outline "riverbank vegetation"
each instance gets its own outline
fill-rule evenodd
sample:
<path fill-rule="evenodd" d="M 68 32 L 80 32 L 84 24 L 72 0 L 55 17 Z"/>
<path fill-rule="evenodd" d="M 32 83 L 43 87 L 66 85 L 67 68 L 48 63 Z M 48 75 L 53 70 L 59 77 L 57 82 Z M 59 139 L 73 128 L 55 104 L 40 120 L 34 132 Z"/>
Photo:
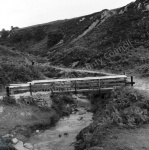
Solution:
<path fill-rule="evenodd" d="M 103 141 L 106 139 L 107 135 L 111 132 L 113 128 L 129 129 L 133 129 L 138 127 L 149 122 L 149 105 L 148 96 L 144 95 L 139 91 L 131 88 L 123 88 L 112 92 L 110 95 L 103 95 L 98 93 L 90 96 L 91 101 L 92 105 L 92 110 L 94 113 L 93 122 L 92 124 L 81 131 L 76 138 L 77 138 L 76 146 L 76 150 L 92 150 L 92 147 L 96 147 L 96 149 L 101 148 L 99 147 L 104 147 Z"/>

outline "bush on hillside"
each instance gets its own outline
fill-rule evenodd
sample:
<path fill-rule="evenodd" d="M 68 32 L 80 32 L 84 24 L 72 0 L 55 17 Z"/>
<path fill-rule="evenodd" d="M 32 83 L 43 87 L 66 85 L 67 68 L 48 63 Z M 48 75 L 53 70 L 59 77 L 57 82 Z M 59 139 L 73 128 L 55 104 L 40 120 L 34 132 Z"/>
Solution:
<path fill-rule="evenodd" d="M 26 32 L 20 32 L 22 31 L 18 32 L 18 31 L 12 33 L 9 40 L 10 40 L 10 43 L 18 43 L 22 41 L 24 42 L 27 41 L 31 40 L 31 39 L 33 36 L 32 32 L 28 30 L 24 31 Z"/>
<path fill-rule="evenodd" d="M 144 65 L 137 66 L 135 69 L 135 72 L 141 74 L 142 77 L 149 77 L 149 68 L 148 64 L 144 64 Z"/>
<path fill-rule="evenodd" d="M 37 27 L 34 32 L 34 37 L 36 41 L 40 41 L 40 40 L 44 39 L 45 35 L 46 35 L 43 29 L 39 27 Z"/>
<path fill-rule="evenodd" d="M 15 64 L 14 62 L 14 64 L 7 62 L 3 62 L 2 64 L 1 62 L 0 69 L 0 82 L 1 86 L 11 83 L 27 82 L 33 80 L 38 79 L 42 79 L 42 76 L 38 69 L 37 70 L 34 66 L 30 66 L 23 64 Z"/>
<path fill-rule="evenodd" d="M 44 30 L 42 28 L 38 27 L 37 28 L 31 29 L 26 29 L 18 31 L 14 31 L 11 35 L 9 39 L 10 41 L 10 43 L 15 44 L 13 43 L 18 43 L 22 42 L 22 45 L 24 41 L 25 42 L 32 40 L 33 41 L 37 41 L 35 42 L 42 40 L 45 36 L 46 35 Z"/>
<path fill-rule="evenodd" d="M 8 36 L 10 33 L 10 32 L 4 29 L 1 31 L 1 36 L 0 40 L 6 40 Z"/>
<path fill-rule="evenodd" d="M 49 33 L 48 34 L 48 42 L 47 43 L 48 47 L 52 47 L 60 42 L 60 40 L 64 39 L 63 38 L 63 35 L 60 33 L 55 32 L 51 32 Z"/>

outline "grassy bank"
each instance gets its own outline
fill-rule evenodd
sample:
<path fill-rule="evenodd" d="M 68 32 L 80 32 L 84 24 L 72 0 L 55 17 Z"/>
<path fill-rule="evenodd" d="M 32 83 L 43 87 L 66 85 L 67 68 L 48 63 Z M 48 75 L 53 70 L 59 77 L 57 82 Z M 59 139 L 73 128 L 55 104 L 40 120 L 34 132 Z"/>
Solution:
<path fill-rule="evenodd" d="M 89 126 L 81 131 L 78 135 L 77 137 L 76 150 L 84 150 L 84 149 L 88 150 L 99 149 L 110 150 L 105 148 L 106 147 L 106 143 L 104 142 L 108 136 L 109 136 L 113 129 L 117 128 L 120 129 L 130 129 L 128 130 L 134 129 L 143 125 L 144 124 L 148 123 L 149 119 L 149 104 L 148 97 L 144 95 L 141 94 L 141 92 L 130 88 L 124 88 L 114 91 L 110 94 L 106 95 L 102 95 L 98 93 L 96 94 L 91 95 L 90 97 L 92 104 L 92 110 L 94 113 L 93 123 Z M 115 147 L 115 149 L 119 150 L 120 148 L 119 149 Z"/>
<path fill-rule="evenodd" d="M 72 107 L 74 107 L 74 103 L 73 98 L 69 95 L 63 95 L 61 96 L 56 96 L 52 98 L 53 104 L 51 108 L 50 109 L 46 109 L 37 107 L 34 103 L 21 107 L 20 108 L 20 104 L 18 105 L 14 99 L 9 100 L 5 98 L 5 99 L 6 100 L 1 102 L 0 111 L 1 111 L 0 116 L 0 120 L 1 124 L 0 129 L 0 135 L 10 134 L 19 139 L 23 141 L 27 140 L 33 133 L 37 130 L 41 131 L 47 129 L 56 124 L 61 117 L 65 116 L 70 114 L 71 112 Z"/>

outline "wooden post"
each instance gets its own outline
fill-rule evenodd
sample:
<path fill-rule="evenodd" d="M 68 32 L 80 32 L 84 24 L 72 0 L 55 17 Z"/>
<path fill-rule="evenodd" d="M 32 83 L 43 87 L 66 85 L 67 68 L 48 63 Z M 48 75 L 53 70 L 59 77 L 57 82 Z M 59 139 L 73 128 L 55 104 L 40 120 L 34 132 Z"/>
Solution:
<path fill-rule="evenodd" d="M 131 76 L 131 86 L 133 87 L 134 82 L 133 81 L 133 76 Z"/>
<path fill-rule="evenodd" d="M 6 94 L 9 98 L 10 94 L 10 90 L 8 85 L 6 88 Z"/>
<path fill-rule="evenodd" d="M 30 96 L 32 96 L 32 86 L 30 82 Z"/>

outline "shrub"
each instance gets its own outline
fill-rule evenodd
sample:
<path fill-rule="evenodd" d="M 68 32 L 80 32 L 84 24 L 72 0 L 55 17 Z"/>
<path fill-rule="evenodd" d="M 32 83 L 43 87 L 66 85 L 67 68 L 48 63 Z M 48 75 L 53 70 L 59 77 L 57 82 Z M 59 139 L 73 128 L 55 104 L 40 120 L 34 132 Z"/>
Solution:
<path fill-rule="evenodd" d="M 141 74 L 141 76 L 148 77 L 149 75 L 149 69 L 148 64 L 145 64 L 143 65 L 138 66 L 135 68 L 135 72 Z"/>
<path fill-rule="evenodd" d="M 20 96 L 20 98 L 16 100 L 16 104 L 20 105 L 21 107 L 24 106 L 31 105 L 35 105 L 35 102 L 33 98 L 29 96 L 28 97 Z"/>
<path fill-rule="evenodd" d="M 16 104 L 16 100 L 15 97 L 11 96 L 7 97 L 9 96 L 4 96 L 2 100 L 3 103 L 6 104 Z"/>
<path fill-rule="evenodd" d="M 61 39 L 62 40 L 63 39 L 63 35 L 60 33 L 56 33 L 52 32 L 54 33 L 49 33 L 48 36 L 48 42 L 47 43 L 48 47 L 51 47 L 59 43 Z"/>
<path fill-rule="evenodd" d="M 148 98 L 143 95 L 138 91 L 131 88 L 122 88 L 124 89 L 119 89 L 115 91 L 113 91 L 110 98 L 109 97 L 106 101 L 100 100 L 102 99 L 100 96 L 99 102 L 101 106 L 101 103 L 103 108 L 102 111 L 102 116 L 103 120 L 101 121 L 105 122 L 118 125 L 118 126 L 129 127 L 135 127 L 140 125 L 149 121 L 149 105 Z M 99 113 L 99 109 L 95 112 Z M 101 107 L 100 108 L 101 110 Z"/>
<path fill-rule="evenodd" d="M 72 97 L 67 95 L 63 95 L 62 99 L 65 103 L 72 104 L 74 103 L 74 101 Z"/>
<path fill-rule="evenodd" d="M 0 83 L 1 85 L 5 85 L 11 83 L 22 82 L 26 82 L 30 81 L 34 79 L 42 79 L 42 75 L 39 71 L 38 69 L 37 69 L 33 66 L 29 66 L 24 63 L 25 64 L 18 62 L 17 64 L 17 60 L 14 60 L 14 62 L 6 61 L 1 63 L 0 68 Z"/>
<path fill-rule="evenodd" d="M 22 37 L 21 33 L 17 32 L 11 34 L 10 42 L 13 43 L 17 43 L 21 42 L 22 38 Z"/>
<path fill-rule="evenodd" d="M 1 39 L 4 40 L 7 38 L 10 32 L 5 30 L 4 28 L 1 32 Z"/>
<path fill-rule="evenodd" d="M 60 117 L 58 114 L 54 114 L 50 119 L 51 119 L 51 125 L 54 126 L 55 126 L 55 125 L 58 121 Z"/>
<path fill-rule="evenodd" d="M 66 106 L 68 105 L 66 104 L 72 104 L 75 102 L 71 99 L 73 99 L 71 96 L 67 95 L 59 95 L 57 96 L 53 96 L 52 101 L 53 101 L 53 105 L 52 106 L 60 116 L 68 116 L 71 112 L 71 108 Z"/>
<path fill-rule="evenodd" d="M 38 27 L 37 27 L 34 32 L 34 38 L 37 42 L 38 41 L 42 40 L 45 36 L 46 35 L 42 28 Z"/>

